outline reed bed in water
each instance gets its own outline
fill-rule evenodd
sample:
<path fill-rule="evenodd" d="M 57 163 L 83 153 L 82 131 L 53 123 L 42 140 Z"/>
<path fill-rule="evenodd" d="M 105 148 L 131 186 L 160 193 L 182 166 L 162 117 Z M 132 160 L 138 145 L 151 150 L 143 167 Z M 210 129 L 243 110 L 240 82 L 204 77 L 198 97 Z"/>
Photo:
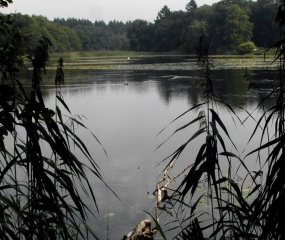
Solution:
<path fill-rule="evenodd" d="M 270 61 L 270 65 L 279 68 L 279 79 L 272 79 L 271 90 L 265 93 L 259 90 L 261 82 L 254 81 L 254 77 L 245 73 L 245 77 L 250 83 L 250 90 L 259 96 L 260 102 L 253 112 L 247 112 L 247 118 L 241 119 L 235 109 L 224 101 L 215 90 L 215 86 L 211 76 L 211 72 L 215 63 L 209 55 L 209 47 L 207 39 L 204 35 L 200 40 L 198 51 L 198 62 L 201 72 L 201 77 L 197 83 L 198 90 L 202 92 L 204 96 L 203 100 L 184 112 L 167 125 L 162 131 L 170 125 L 175 123 L 179 118 L 186 118 L 188 112 L 193 111 L 197 112 L 196 118 L 188 120 L 186 124 L 176 129 L 170 138 L 192 125 L 197 125 L 197 131 L 192 134 L 186 142 L 176 149 L 167 157 L 161 161 L 165 166 L 162 177 L 157 183 L 156 193 L 157 197 L 156 212 L 156 222 L 159 226 L 162 238 L 166 239 L 166 233 L 176 232 L 172 239 L 265 239 L 285 239 L 285 232 L 283 222 L 285 211 L 285 180 L 284 176 L 285 170 L 284 158 L 285 148 L 284 89 L 285 74 L 284 37 L 272 47 L 277 51 L 274 59 Z M 250 118 L 255 122 L 255 127 L 250 129 L 251 133 L 247 143 L 258 140 L 258 146 L 250 149 L 238 149 L 223 120 L 220 116 L 217 105 L 222 104 L 227 108 L 229 115 L 236 124 L 237 128 L 242 128 Z M 189 156 L 188 166 L 175 176 L 171 176 L 172 170 L 175 169 L 175 164 L 188 146 L 199 138 L 205 139 L 195 155 Z M 284 5 L 279 11 L 276 19 L 280 26 L 284 26 Z M 259 118 L 254 119 L 254 112 L 262 108 L 263 112 Z M 255 161 L 256 165 L 254 169 L 248 167 L 248 161 Z M 265 104 L 270 97 L 276 100 L 270 106 Z M 160 223 L 167 215 L 169 219 L 163 227 Z M 174 181 L 178 182 L 178 187 L 171 188 Z M 158 149 L 165 143 L 163 142 Z"/>

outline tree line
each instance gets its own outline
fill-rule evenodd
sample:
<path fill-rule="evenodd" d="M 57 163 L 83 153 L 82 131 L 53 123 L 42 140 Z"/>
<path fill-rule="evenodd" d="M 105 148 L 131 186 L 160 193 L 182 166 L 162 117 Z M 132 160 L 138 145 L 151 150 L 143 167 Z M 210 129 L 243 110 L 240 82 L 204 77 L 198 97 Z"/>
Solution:
<path fill-rule="evenodd" d="M 143 20 L 134 20 L 127 30 L 127 35 L 130 42 L 130 49 L 142 51 L 171 51 L 196 52 L 197 44 L 201 35 L 208 36 L 210 48 L 213 53 L 243 53 L 251 51 L 256 46 L 266 48 L 272 46 L 278 37 L 276 33 L 274 20 L 276 15 L 276 9 L 278 9 L 278 3 L 273 0 L 259 0 L 255 1 L 239 0 L 224 0 L 214 4 L 212 6 L 206 5 L 197 8 L 196 0 L 191 0 L 186 6 L 185 11 L 171 11 L 166 5 L 160 10 L 153 24 Z"/>
<path fill-rule="evenodd" d="M 195 53 L 198 40 L 203 34 L 208 36 L 210 48 L 212 53 L 244 53 L 252 51 L 256 46 L 264 48 L 271 46 L 276 40 L 278 36 L 275 30 L 274 18 L 279 4 L 274 0 L 259 0 L 255 1 L 247 0 L 223 0 L 210 6 L 206 5 L 198 7 L 195 0 L 190 0 L 188 4 L 185 6 L 185 10 L 173 11 L 167 6 L 163 6 L 157 15 L 156 19 L 152 22 L 140 19 L 124 22 L 114 20 L 107 23 L 97 20 L 95 22 L 85 19 L 67 18 L 69 19 L 56 18 L 51 22 L 44 16 L 13 14 L 13 24 L 20 29 L 22 36 L 22 41 L 27 52 L 31 52 L 40 37 L 45 36 L 53 43 L 53 51 L 59 52 L 99 50 L 122 50 L 166 52 L 171 51 L 177 51 L 191 53 Z M 0 40 L 2 44 L 9 41 L 0 35 Z"/>

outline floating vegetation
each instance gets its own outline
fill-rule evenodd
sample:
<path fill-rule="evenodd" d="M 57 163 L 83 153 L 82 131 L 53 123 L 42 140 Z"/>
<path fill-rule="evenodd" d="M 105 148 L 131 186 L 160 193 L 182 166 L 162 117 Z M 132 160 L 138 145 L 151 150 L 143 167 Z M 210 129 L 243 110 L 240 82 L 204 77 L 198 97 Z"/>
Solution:
<path fill-rule="evenodd" d="M 134 55 L 130 57 L 126 54 L 120 53 L 123 55 L 106 55 L 104 56 L 90 55 L 83 57 L 78 53 L 73 55 L 71 54 L 66 57 L 64 68 L 67 69 L 101 69 L 124 70 L 171 70 L 179 71 L 190 70 L 196 70 L 200 68 L 194 60 L 193 62 L 194 56 L 180 55 Z M 275 69 L 279 66 L 277 63 L 273 63 L 273 58 L 268 56 L 268 59 L 264 59 L 263 56 L 239 56 L 216 55 L 209 57 L 215 60 L 214 69 L 217 70 L 242 69 L 271 69 Z M 161 61 L 157 61 L 152 64 L 146 64 L 143 60 L 147 58 L 150 59 L 159 59 L 163 60 L 167 59 L 167 62 Z M 56 65 L 52 60 L 46 69 L 56 69 Z"/>
<path fill-rule="evenodd" d="M 107 214 L 103 215 L 103 218 L 111 218 L 115 216 L 115 213 L 105 213 Z"/>

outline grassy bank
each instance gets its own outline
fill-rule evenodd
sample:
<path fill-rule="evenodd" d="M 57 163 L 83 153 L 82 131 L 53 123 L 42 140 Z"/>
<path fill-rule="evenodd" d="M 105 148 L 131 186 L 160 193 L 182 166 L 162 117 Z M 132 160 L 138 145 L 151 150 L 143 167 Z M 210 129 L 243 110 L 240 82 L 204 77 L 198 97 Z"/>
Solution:
<path fill-rule="evenodd" d="M 153 56 L 153 57 L 164 56 L 185 56 L 190 55 L 191 57 L 191 54 L 187 54 L 179 52 L 143 52 L 127 51 L 105 50 L 101 50 L 97 51 L 81 51 L 53 53 L 51 55 L 51 60 L 53 59 L 57 59 L 60 57 L 69 60 L 81 58 L 111 58 L 132 57 Z M 237 58 L 263 58 L 264 56 L 264 50 L 259 50 L 261 51 L 253 52 L 252 54 L 240 55 L 212 55 L 212 57 Z M 274 55 L 276 51 L 270 51 L 269 50 L 268 55 Z"/>
<path fill-rule="evenodd" d="M 53 53 L 51 55 L 51 60 L 60 58 L 61 57 L 67 60 L 77 59 L 84 58 L 112 58 L 131 57 L 147 56 L 162 55 L 166 55 L 166 54 L 162 53 L 142 52 L 126 51 L 106 50 L 101 50 L 99 51 L 82 51 L 78 52 L 78 51 L 73 52 Z"/>
<path fill-rule="evenodd" d="M 50 61 L 48 67 L 50 69 L 55 69 L 59 58 L 64 58 L 64 69 L 103 69 L 136 70 L 158 70 L 162 67 L 163 63 L 159 64 L 154 61 L 147 66 L 148 62 L 140 63 L 139 60 L 146 58 L 168 58 L 183 57 L 180 66 L 175 65 L 176 61 L 170 62 L 169 71 L 172 67 L 177 70 L 191 70 L 196 69 L 197 65 L 195 64 L 196 60 L 196 55 L 187 55 L 177 52 L 158 53 L 150 52 L 117 51 L 84 51 L 78 52 L 55 53 L 51 54 Z M 215 69 L 238 69 L 245 68 L 250 69 L 271 68 L 276 66 L 272 62 L 274 58 L 273 54 L 266 55 L 266 59 L 263 54 L 248 54 L 246 55 L 214 55 L 210 56 L 215 66 Z M 184 67 L 180 67 L 182 63 Z"/>

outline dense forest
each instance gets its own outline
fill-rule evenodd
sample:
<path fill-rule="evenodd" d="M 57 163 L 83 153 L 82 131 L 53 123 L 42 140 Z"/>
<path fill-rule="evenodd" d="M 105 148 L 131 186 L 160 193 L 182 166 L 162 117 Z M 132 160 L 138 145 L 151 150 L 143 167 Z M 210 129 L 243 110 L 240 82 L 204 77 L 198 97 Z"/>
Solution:
<path fill-rule="evenodd" d="M 140 19 L 123 23 L 115 20 L 108 23 L 100 20 L 93 22 L 86 19 L 79 19 L 71 18 L 65 19 L 57 18 L 52 21 L 43 16 L 31 16 L 19 14 L 13 14 L 13 19 L 14 25 L 18 27 L 22 34 L 25 48 L 29 53 L 35 46 L 37 41 L 41 36 L 45 36 L 49 38 L 53 45 L 53 51 L 59 52 L 74 51 L 103 50 L 122 50 L 166 52 L 171 51 L 177 51 L 189 53 L 195 53 L 198 40 L 202 34 L 208 35 L 210 48 L 212 53 L 245 53 L 250 52 L 257 47 L 264 48 L 271 46 L 278 37 L 274 21 L 278 7 L 278 3 L 274 0 L 259 0 L 255 1 L 247 0 L 224 0 L 214 4 L 212 6 L 206 5 L 198 7 L 195 0 L 192 0 L 186 5 L 184 10 L 174 11 L 164 5 L 158 13 L 154 22 L 150 22 Z M 5 39 L 0 36 L 1 44 L 5 43 Z"/>

